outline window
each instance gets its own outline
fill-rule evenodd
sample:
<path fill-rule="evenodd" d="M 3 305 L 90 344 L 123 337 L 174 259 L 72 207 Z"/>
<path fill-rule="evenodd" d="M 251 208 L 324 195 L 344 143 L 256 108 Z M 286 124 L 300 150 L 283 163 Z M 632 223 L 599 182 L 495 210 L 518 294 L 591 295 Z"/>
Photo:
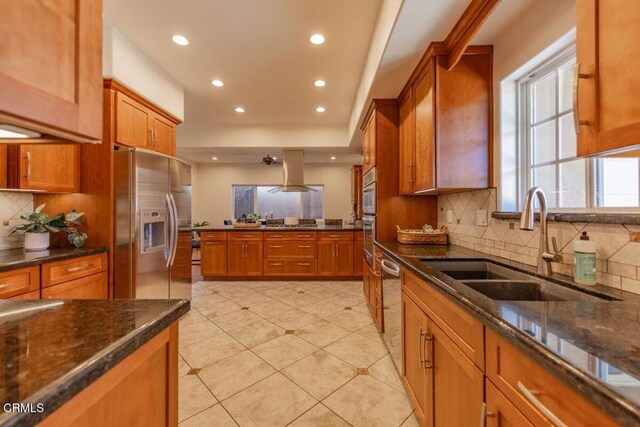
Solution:
<path fill-rule="evenodd" d="M 573 106 L 573 80 L 575 68 L 575 47 L 570 47 L 539 67 L 519 82 L 519 115 L 520 119 L 519 134 L 519 169 L 518 202 L 521 207 L 526 190 L 532 186 L 539 186 L 545 191 L 549 208 L 557 210 L 640 207 L 640 158 L 602 158 L 582 159 L 577 157 L 577 140 L 574 127 Z"/>
<path fill-rule="evenodd" d="M 295 217 L 313 219 L 318 219 L 323 218 L 323 195 L 324 187 L 321 185 L 315 185 L 309 186 L 316 190 L 315 192 L 311 191 L 304 193 L 289 193 L 285 192 L 269 193 L 268 191 L 276 186 L 271 185 L 269 186 L 263 185 L 233 185 L 233 196 L 234 218 L 239 218 L 254 212 L 258 213 L 264 218 L 276 218 Z"/>

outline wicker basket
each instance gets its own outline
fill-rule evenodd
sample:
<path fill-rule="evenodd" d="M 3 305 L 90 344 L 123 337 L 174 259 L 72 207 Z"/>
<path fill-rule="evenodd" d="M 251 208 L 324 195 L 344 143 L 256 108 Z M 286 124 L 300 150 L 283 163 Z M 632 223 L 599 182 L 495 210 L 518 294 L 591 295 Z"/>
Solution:
<path fill-rule="evenodd" d="M 420 229 L 402 229 L 397 225 L 397 241 L 402 244 L 422 244 L 443 245 L 447 244 L 446 226 L 444 226 L 438 231 L 434 230 L 434 232 L 429 233 L 425 233 Z"/>
<path fill-rule="evenodd" d="M 234 222 L 233 224 L 233 228 L 260 228 L 261 224 L 260 222 L 250 222 L 244 223 L 238 222 Z"/>

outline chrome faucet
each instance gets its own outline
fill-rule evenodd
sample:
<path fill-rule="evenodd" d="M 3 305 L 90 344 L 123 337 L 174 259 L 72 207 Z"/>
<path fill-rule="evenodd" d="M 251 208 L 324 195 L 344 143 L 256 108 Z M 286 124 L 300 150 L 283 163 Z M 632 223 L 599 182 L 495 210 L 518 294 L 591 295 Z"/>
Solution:
<path fill-rule="evenodd" d="M 553 252 L 550 251 L 548 238 L 547 215 L 547 204 L 545 195 L 542 189 L 538 187 L 532 187 L 526 194 L 523 206 L 520 222 L 520 229 L 532 231 L 535 223 L 533 203 L 536 195 L 540 206 L 540 238 L 538 260 L 537 273 L 549 277 L 552 273 L 552 262 L 559 262 L 563 259 L 561 253 L 558 251 L 556 237 L 552 238 Z"/>

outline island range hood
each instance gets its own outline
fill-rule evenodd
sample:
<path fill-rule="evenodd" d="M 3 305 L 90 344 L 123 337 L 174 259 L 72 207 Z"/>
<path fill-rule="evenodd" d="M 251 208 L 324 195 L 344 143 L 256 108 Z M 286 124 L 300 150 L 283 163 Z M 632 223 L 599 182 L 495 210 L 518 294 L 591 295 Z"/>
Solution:
<path fill-rule="evenodd" d="M 310 187 L 304 185 L 304 154 L 303 150 L 284 150 L 282 164 L 284 179 L 284 184 L 280 186 L 268 190 L 269 193 L 288 192 L 301 192 L 318 191 Z"/>

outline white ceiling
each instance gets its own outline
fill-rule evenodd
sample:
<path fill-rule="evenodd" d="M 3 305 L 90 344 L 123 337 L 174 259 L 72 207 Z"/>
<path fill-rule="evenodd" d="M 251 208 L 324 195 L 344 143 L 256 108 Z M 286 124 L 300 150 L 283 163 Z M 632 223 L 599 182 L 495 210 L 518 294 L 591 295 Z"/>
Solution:
<path fill-rule="evenodd" d="M 535 4 L 536 0 L 510 0 L 499 2 L 478 32 L 472 41 L 473 44 L 495 44 L 501 35 L 515 23 L 530 8 Z"/>
<path fill-rule="evenodd" d="M 148 0 L 104 0 L 104 23 L 116 28 L 174 79 L 185 88 L 185 123 L 270 123 L 346 123 L 350 115 L 354 97 L 370 41 L 381 0 L 192 0 L 187 2 Z M 312 45 L 308 39 L 315 31 L 325 34 L 326 42 L 320 46 Z M 173 34 L 185 35 L 191 43 L 182 48 L 170 41 Z M 317 79 L 327 80 L 326 88 L 316 88 L 312 83 Z M 226 86 L 218 88 L 211 85 L 211 79 L 221 79 Z M 243 115 L 233 111 L 236 106 L 243 106 L 246 111 Z M 327 111 L 319 115 L 315 110 L 321 104 Z"/>

